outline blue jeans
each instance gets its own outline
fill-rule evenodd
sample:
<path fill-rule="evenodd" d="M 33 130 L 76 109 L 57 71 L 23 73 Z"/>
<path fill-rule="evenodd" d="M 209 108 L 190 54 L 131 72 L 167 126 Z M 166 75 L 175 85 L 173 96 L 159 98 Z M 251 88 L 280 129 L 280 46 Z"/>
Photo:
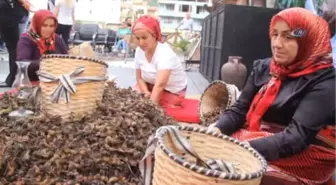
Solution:
<path fill-rule="evenodd" d="M 3 40 L 2 41 L 0 37 L 0 48 L 1 50 L 5 49 L 5 46 Z"/>
<path fill-rule="evenodd" d="M 306 0 L 305 4 L 305 8 L 309 10 L 315 14 L 317 14 L 316 7 L 315 9 L 313 0 Z"/>
<path fill-rule="evenodd" d="M 116 47 L 118 49 L 122 48 L 120 49 L 124 50 L 127 50 L 128 46 L 126 41 L 123 39 L 119 40 L 118 41 Z"/>
<path fill-rule="evenodd" d="M 23 17 L 23 18 L 19 24 L 19 37 L 22 33 L 26 32 L 28 23 L 29 21 L 29 16 L 27 16 Z"/>

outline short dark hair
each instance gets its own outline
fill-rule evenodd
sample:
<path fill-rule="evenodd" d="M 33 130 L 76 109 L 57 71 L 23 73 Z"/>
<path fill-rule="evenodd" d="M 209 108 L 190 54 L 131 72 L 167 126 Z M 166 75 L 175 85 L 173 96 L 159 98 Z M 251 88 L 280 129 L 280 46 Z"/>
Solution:
<path fill-rule="evenodd" d="M 132 23 L 128 23 L 127 20 L 129 19 L 133 20 L 132 19 L 131 17 L 127 17 L 125 20 L 125 24 L 126 23 L 128 27 L 132 27 Z"/>

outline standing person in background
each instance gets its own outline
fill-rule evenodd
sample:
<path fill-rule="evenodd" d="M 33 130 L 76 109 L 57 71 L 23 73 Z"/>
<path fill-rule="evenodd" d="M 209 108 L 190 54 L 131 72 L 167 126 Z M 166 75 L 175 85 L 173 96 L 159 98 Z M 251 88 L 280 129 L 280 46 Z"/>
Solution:
<path fill-rule="evenodd" d="M 132 27 L 132 21 L 131 17 L 127 17 L 125 21 L 127 25 L 131 30 Z"/>
<path fill-rule="evenodd" d="M 193 24 L 194 22 L 192 18 L 191 20 L 191 16 L 190 13 L 187 13 L 185 18 L 181 21 L 176 29 L 179 29 L 181 27 L 182 30 L 186 30 L 192 32 L 193 30 Z"/>
<path fill-rule="evenodd" d="M 117 32 L 117 36 L 118 40 L 116 43 L 116 45 L 114 49 L 114 53 L 115 52 L 119 51 L 120 47 L 122 49 L 121 51 L 122 53 L 126 53 L 126 52 L 128 48 L 127 41 L 126 43 L 125 36 L 127 35 L 131 35 L 131 28 L 129 28 L 126 22 L 122 22 L 120 27 Z"/>
<path fill-rule="evenodd" d="M 19 37 L 22 33 L 26 32 L 28 23 L 29 21 L 29 15 L 26 16 L 25 15 L 19 23 Z"/>
<path fill-rule="evenodd" d="M 59 23 L 56 32 L 58 34 L 62 37 L 68 48 L 68 42 L 71 29 L 75 21 L 75 0 L 56 0 L 55 4 L 55 8 L 54 13 L 57 18 Z"/>
<path fill-rule="evenodd" d="M 336 32 L 335 28 L 336 20 L 336 13 L 335 9 L 336 5 L 336 1 L 334 0 L 326 0 L 324 3 L 322 16 L 329 24 L 329 26 L 331 34 L 331 42 L 332 50 L 333 64 L 336 69 Z"/>
<path fill-rule="evenodd" d="M 336 13 L 334 8 L 335 6 L 335 1 L 333 0 L 327 0 L 323 2 L 324 3 L 319 5 L 321 6 L 316 8 L 313 0 L 306 0 L 305 4 L 305 8 L 317 15 L 319 13 L 317 12 L 322 12 L 321 15 L 324 19 L 328 22 L 331 35 L 331 36 L 332 55 L 334 67 L 336 67 L 336 42 L 335 25 Z"/>
<path fill-rule="evenodd" d="M 55 0 L 48 0 L 48 10 L 49 10 L 53 12 L 55 8 Z"/>
<path fill-rule="evenodd" d="M 2 87 L 7 87 L 11 86 L 14 81 L 17 69 L 16 62 L 15 64 L 16 58 L 16 49 L 19 38 L 19 32 L 18 23 L 22 20 L 24 16 L 27 16 L 31 6 L 28 0 L 0 0 L 0 34 L 7 48 L 9 55 L 9 74 L 6 79 L 5 82 L 1 82 L 0 85 Z"/>
<path fill-rule="evenodd" d="M 191 37 L 192 36 L 193 28 L 194 21 L 193 20 L 191 17 L 190 13 L 187 13 L 185 18 L 181 21 L 176 29 L 176 32 L 178 28 L 179 30 L 179 28 L 183 30 L 182 33 L 183 38 L 186 39 Z"/>

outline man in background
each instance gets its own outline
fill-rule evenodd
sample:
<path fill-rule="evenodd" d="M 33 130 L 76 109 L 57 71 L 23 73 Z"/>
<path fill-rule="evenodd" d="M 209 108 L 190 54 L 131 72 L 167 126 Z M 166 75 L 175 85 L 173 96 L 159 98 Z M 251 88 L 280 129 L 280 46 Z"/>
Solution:
<path fill-rule="evenodd" d="M 336 68 L 336 35 L 335 31 L 336 17 L 336 12 L 335 8 L 336 4 L 335 0 L 326 0 L 322 6 L 322 17 L 328 22 L 330 30 L 331 35 L 331 39 L 332 53 L 334 67 Z"/>
<path fill-rule="evenodd" d="M 131 28 L 132 26 L 132 21 L 131 17 L 127 17 L 125 21 L 128 27 Z"/>
<path fill-rule="evenodd" d="M 320 15 L 328 22 L 330 30 L 331 36 L 332 55 L 333 59 L 334 66 L 336 67 L 336 32 L 335 34 L 336 12 L 335 7 L 336 5 L 335 0 L 327 0 L 323 2 L 323 4 L 318 7 L 316 7 L 316 2 L 313 0 L 306 0 L 305 4 L 305 8 L 311 11 L 316 14 Z"/>
<path fill-rule="evenodd" d="M 188 38 L 192 37 L 193 31 L 193 26 L 194 22 L 192 18 L 191 17 L 190 13 L 187 13 L 184 19 L 181 21 L 176 29 L 176 31 L 179 29 L 183 30 L 182 31 L 182 36 L 183 38 L 188 40 Z"/>
<path fill-rule="evenodd" d="M 181 21 L 176 29 L 177 29 L 181 28 L 180 29 L 192 32 L 193 30 L 193 26 L 194 22 L 193 19 L 191 19 L 190 13 L 187 13 L 185 18 Z"/>

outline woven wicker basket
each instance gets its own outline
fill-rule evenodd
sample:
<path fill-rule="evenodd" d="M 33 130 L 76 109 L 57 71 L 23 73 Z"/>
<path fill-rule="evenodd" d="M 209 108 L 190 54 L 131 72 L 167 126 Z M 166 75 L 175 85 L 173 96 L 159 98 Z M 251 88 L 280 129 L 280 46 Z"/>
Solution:
<path fill-rule="evenodd" d="M 266 170 L 267 164 L 264 158 L 251 147 L 233 138 L 202 128 L 190 126 L 180 126 L 178 128 L 182 134 L 187 138 L 194 149 L 203 160 L 206 160 L 212 158 L 219 159 L 240 164 L 239 169 L 235 174 L 212 170 L 196 165 L 195 159 L 191 156 L 180 152 L 177 148 L 173 146 L 171 138 L 168 136 L 167 132 L 161 132 L 158 140 L 157 147 L 155 151 L 155 160 L 153 176 L 153 185 L 259 185 L 262 177 Z M 182 161 L 179 156 L 183 156 Z"/>
<path fill-rule="evenodd" d="M 229 108 L 229 107 L 235 103 L 237 96 L 238 92 L 234 85 L 228 84 L 223 81 L 217 80 L 211 83 L 205 90 L 201 96 L 199 106 L 199 113 L 201 120 L 205 114 L 210 113 L 216 109 L 216 108 L 225 109 Z"/>
<path fill-rule="evenodd" d="M 50 98 L 50 95 L 52 92 L 60 83 L 59 81 L 53 82 L 46 82 L 40 81 L 40 85 L 42 94 L 41 106 L 41 110 L 51 115 L 58 115 L 65 119 L 69 117 L 71 113 L 78 114 L 82 114 L 89 113 L 93 111 L 97 108 L 97 104 L 102 100 L 103 91 L 105 86 L 105 81 L 92 81 L 76 85 L 76 94 L 71 94 L 70 100 L 67 104 L 64 100 L 57 103 L 53 103 Z M 65 55 L 45 55 L 42 59 L 40 66 L 40 71 L 49 73 L 55 76 L 65 75 L 70 73 L 80 66 L 85 67 L 85 69 L 82 73 L 77 76 L 82 77 L 94 76 L 107 77 L 107 68 L 108 66 L 105 62 L 98 60 L 84 57 Z"/>
<path fill-rule="evenodd" d="M 95 56 L 95 54 L 91 45 L 90 42 L 85 42 L 72 48 L 68 51 L 70 55 L 78 56 L 93 57 Z"/>

